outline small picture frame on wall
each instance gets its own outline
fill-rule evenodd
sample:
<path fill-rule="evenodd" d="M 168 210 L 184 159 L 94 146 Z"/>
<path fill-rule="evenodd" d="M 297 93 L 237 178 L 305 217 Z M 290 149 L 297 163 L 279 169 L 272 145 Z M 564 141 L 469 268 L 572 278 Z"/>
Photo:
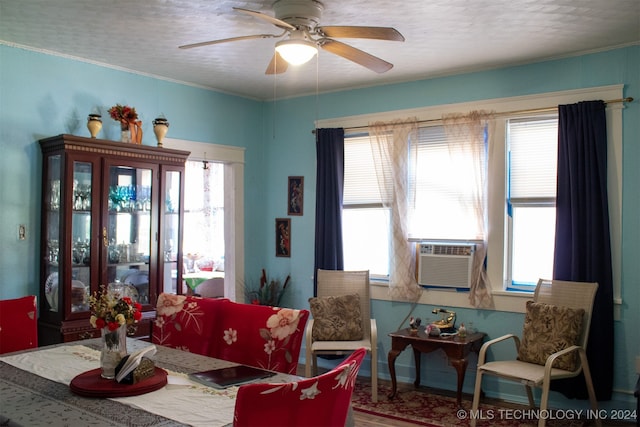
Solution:
<path fill-rule="evenodd" d="M 275 239 L 276 257 L 291 257 L 291 239 L 291 220 L 288 218 L 276 218 Z"/>
<path fill-rule="evenodd" d="M 287 211 L 288 215 L 293 216 L 302 216 L 303 214 L 304 179 L 304 176 L 288 176 L 288 206 Z"/>

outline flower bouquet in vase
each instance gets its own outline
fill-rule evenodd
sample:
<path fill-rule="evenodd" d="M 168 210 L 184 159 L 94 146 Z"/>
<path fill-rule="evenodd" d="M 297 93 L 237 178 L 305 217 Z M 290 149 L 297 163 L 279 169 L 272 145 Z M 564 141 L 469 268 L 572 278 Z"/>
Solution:
<path fill-rule="evenodd" d="M 142 122 L 138 119 L 138 115 L 134 107 L 117 104 L 108 110 L 110 117 L 114 120 L 120 123 L 121 129 L 121 142 L 129 142 L 137 144 L 142 144 Z"/>
<path fill-rule="evenodd" d="M 101 377 L 113 380 L 115 376 L 115 368 L 123 357 L 127 355 L 126 343 L 127 327 L 139 321 L 142 315 L 140 304 L 132 301 L 129 297 L 123 296 L 102 286 L 100 291 L 93 294 L 89 299 L 91 313 L 90 324 L 101 331 L 102 343 L 100 362 L 100 366 L 102 370 Z"/>

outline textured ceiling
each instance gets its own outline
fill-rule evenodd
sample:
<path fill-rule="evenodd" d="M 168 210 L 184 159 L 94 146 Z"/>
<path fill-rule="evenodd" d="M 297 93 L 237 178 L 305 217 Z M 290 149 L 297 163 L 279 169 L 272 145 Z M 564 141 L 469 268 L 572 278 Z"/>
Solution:
<path fill-rule="evenodd" d="M 320 25 L 358 25 L 394 27 L 405 36 L 406 42 L 352 39 L 339 40 L 395 64 L 389 72 L 379 74 L 325 51 L 321 51 L 317 59 L 279 75 L 264 75 L 277 39 L 252 39 L 183 50 L 177 46 L 196 42 L 263 33 L 278 34 L 280 30 L 266 21 L 232 10 L 236 7 L 254 10 L 273 16 L 272 1 L 192 0 L 99 1 L 77 0 L 0 0 L 0 43 L 58 54 L 258 99 L 278 98 L 412 80 L 572 55 L 640 42 L 640 0 L 406 0 L 402 1 L 374 0 L 321 0 L 325 7 Z"/>

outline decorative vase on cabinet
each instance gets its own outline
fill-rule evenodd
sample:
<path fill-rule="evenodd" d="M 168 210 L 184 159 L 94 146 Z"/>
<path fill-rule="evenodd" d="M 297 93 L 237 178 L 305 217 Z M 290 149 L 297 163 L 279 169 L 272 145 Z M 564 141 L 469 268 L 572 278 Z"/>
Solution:
<path fill-rule="evenodd" d="M 162 148 L 163 144 L 163 140 L 167 132 L 169 127 L 169 123 L 166 118 L 157 117 L 153 122 L 154 130 L 157 141 L 157 146 Z"/>
<path fill-rule="evenodd" d="M 182 265 L 165 260 L 163 242 L 171 238 L 176 244 L 176 250 L 180 252 L 182 237 L 184 174 L 184 165 L 189 153 L 185 151 L 152 147 L 69 135 L 60 135 L 39 141 L 43 156 L 42 188 L 41 247 L 40 283 L 39 343 L 46 345 L 92 337 L 100 338 L 100 330 L 91 326 L 88 298 L 102 286 L 119 280 L 131 297 L 142 304 L 142 318 L 129 333 L 143 339 L 149 339 L 158 294 L 162 292 L 178 292 L 182 289 L 174 284 L 182 282 Z M 177 208 L 171 212 L 164 210 L 168 196 Z M 76 289 L 86 289 L 82 296 Z"/>
<path fill-rule="evenodd" d="M 122 122 L 120 123 L 121 129 L 121 142 L 125 143 L 129 143 L 132 141 L 130 127 L 130 123 L 128 122 Z"/>
<path fill-rule="evenodd" d="M 89 114 L 87 123 L 87 127 L 90 133 L 91 137 L 92 138 L 96 138 L 98 134 L 102 127 L 102 122 L 101 115 L 97 114 Z"/>

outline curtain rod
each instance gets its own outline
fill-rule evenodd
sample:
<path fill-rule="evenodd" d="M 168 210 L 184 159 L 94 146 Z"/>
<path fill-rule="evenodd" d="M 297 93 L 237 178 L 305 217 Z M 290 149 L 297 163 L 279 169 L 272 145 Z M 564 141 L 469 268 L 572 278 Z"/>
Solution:
<path fill-rule="evenodd" d="M 510 111 L 498 113 L 494 116 L 499 117 L 509 115 L 526 114 L 539 113 L 552 112 L 556 112 L 558 108 L 557 106 L 553 107 L 548 107 L 535 109 L 531 109 Z M 625 97 L 627 98 L 617 99 L 605 101 L 605 104 L 632 102 L 635 99 L 632 97 Z M 419 120 L 418 122 L 419 124 L 426 123 L 435 123 L 442 122 L 442 119 L 431 119 L 427 120 Z M 366 125 L 364 126 L 358 126 L 347 128 L 345 128 L 345 131 L 350 131 L 366 129 L 370 126 Z M 315 135 L 315 128 L 310 132 Z"/>

